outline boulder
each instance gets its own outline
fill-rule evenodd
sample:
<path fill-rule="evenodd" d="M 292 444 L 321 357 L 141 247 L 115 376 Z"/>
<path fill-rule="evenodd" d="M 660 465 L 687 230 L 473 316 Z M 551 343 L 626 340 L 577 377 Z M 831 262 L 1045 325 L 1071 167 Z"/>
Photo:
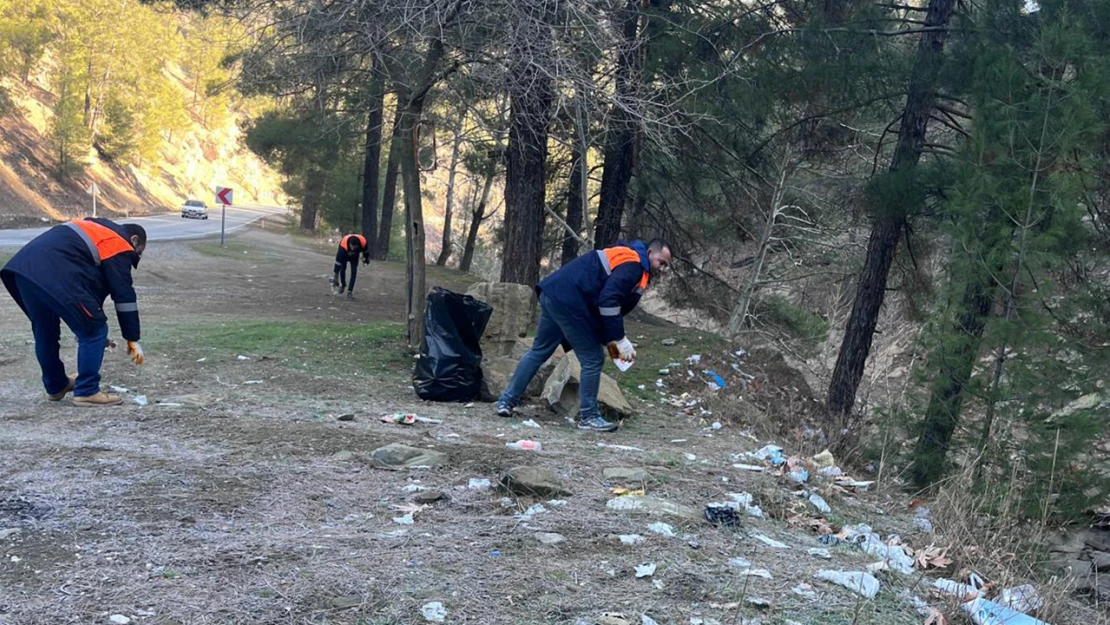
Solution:
<path fill-rule="evenodd" d="M 542 395 L 542 399 L 546 405 L 564 416 L 571 417 L 579 413 L 578 391 L 580 382 L 581 368 L 578 360 L 573 352 L 559 360 L 545 384 Z M 603 373 L 601 377 L 598 399 L 602 414 L 611 420 L 615 420 L 633 415 L 633 409 L 624 397 L 614 379 Z"/>
<path fill-rule="evenodd" d="M 703 517 L 698 510 L 691 507 L 647 496 L 621 496 L 608 501 L 606 505 L 608 509 L 642 514 L 670 516 L 692 521 L 700 521 Z"/>
<path fill-rule="evenodd" d="M 563 485 L 560 479 L 550 471 L 536 467 L 519 466 L 510 469 L 501 477 L 500 482 L 501 487 L 510 492 L 519 496 L 546 498 L 565 496 L 571 494 Z"/>
<path fill-rule="evenodd" d="M 1110 571 L 1110 553 L 1096 551 L 1091 553 L 1091 561 L 1093 566 L 1100 572 L 1105 572 Z"/>
<path fill-rule="evenodd" d="M 644 482 L 648 480 L 648 475 L 644 469 L 640 468 L 631 468 L 616 467 L 612 468 L 604 468 L 603 475 L 606 480 L 626 482 Z"/>
<path fill-rule="evenodd" d="M 513 283 L 499 283 L 485 282 L 472 285 L 466 294 L 474 297 L 490 305 L 493 309 L 493 314 L 480 341 L 484 357 L 511 356 L 517 340 L 526 334 L 532 320 L 534 297 L 534 291 L 530 286 Z"/>
<path fill-rule="evenodd" d="M 490 359 L 483 359 L 482 369 L 483 379 L 491 395 L 498 397 L 503 393 L 518 364 L 517 359 L 511 357 L 503 356 Z M 544 388 L 545 381 L 555 369 L 557 356 L 552 356 L 539 370 L 527 388 L 525 394 L 525 399 L 532 399 L 540 397 Z"/>
<path fill-rule="evenodd" d="M 1096 551 L 1110 552 L 1110 531 L 1098 530 L 1088 530 L 1083 536 L 1084 541 L 1087 546 Z"/>
<path fill-rule="evenodd" d="M 395 443 L 373 450 L 370 455 L 371 463 L 381 468 L 390 468 L 435 467 L 445 464 L 447 460 L 447 454 L 437 451 L 415 448 Z"/>

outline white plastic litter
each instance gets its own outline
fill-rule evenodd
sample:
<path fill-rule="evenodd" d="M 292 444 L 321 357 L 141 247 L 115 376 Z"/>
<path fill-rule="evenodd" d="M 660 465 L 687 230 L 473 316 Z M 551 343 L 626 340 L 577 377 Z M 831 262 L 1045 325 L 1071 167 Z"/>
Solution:
<path fill-rule="evenodd" d="M 960 583 L 950 579 L 941 578 L 934 581 L 934 586 L 940 591 L 946 594 L 965 600 L 982 597 L 982 593 L 976 585 L 966 584 Z"/>
<path fill-rule="evenodd" d="M 728 493 L 728 495 L 739 508 L 743 508 L 748 515 L 758 518 L 765 518 L 762 509 L 758 506 L 752 504 L 753 498 L 751 494 L 743 492 L 741 493 Z"/>
<path fill-rule="evenodd" d="M 637 451 L 641 452 L 645 450 L 635 447 L 622 445 L 610 444 L 598 442 L 596 447 L 615 449 L 625 451 Z"/>
<path fill-rule="evenodd" d="M 646 564 L 639 565 L 635 567 L 635 578 L 651 577 L 655 572 L 657 567 L 654 563 L 644 563 Z"/>
<path fill-rule="evenodd" d="M 641 616 L 641 625 L 659 625 L 655 620 L 645 614 Z"/>
<path fill-rule="evenodd" d="M 120 614 L 116 614 L 109 617 L 110 622 L 117 625 L 127 625 L 131 623 L 131 619 L 126 616 Z"/>
<path fill-rule="evenodd" d="M 810 548 L 807 553 L 811 556 L 829 560 L 828 559 L 832 558 L 831 552 L 827 549 L 819 548 Z"/>
<path fill-rule="evenodd" d="M 748 569 L 740 571 L 739 575 L 744 576 L 751 576 L 758 577 L 763 579 L 772 580 L 773 578 L 772 574 L 768 570 L 764 569 Z"/>
<path fill-rule="evenodd" d="M 647 525 L 648 531 L 667 537 L 675 537 L 676 535 L 672 526 L 666 523 L 658 522 Z"/>
<path fill-rule="evenodd" d="M 880 536 L 872 531 L 870 526 L 863 524 L 856 526 L 848 526 L 844 528 L 849 542 L 856 543 L 864 552 L 881 559 L 889 564 L 891 569 L 906 575 L 912 575 L 914 571 L 914 560 L 905 551 L 901 545 L 889 545 L 881 540 Z"/>
<path fill-rule="evenodd" d="M 148 398 L 144 395 L 139 395 L 132 398 L 133 403 L 140 406 L 144 406 L 148 405 Z"/>
<path fill-rule="evenodd" d="M 642 543 L 646 540 L 643 536 L 636 534 L 632 534 L 630 535 L 619 535 L 618 537 L 621 543 L 627 545 L 634 545 Z"/>
<path fill-rule="evenodd" d="M 468 482 L 468 489 L 475 490 L 486 490 L 491 488 L 491 482 L 489 479 L 481 478 L 470 478 Z"/>
<path fill-rule="evenodd" d="M 1043 608 L 1045 604 L 1045 600 L 1039 594 L 1034 586 L 1030 584 L 1026 584 L 1010 588 L 1003 589 L 997 599 L 997 603 L 1022 613 L 1033 613 Z"/>
<path fill-rule="evenodd" d="M 827 514 L 832 512 L 831 508 L 825 500 L 819 495 L 815 493 L 811 493 L 808 498 L 809 502 L 820 511 Z"/>
<path fill-rule="evenodd" d="M 815 574 L 815 578 L 842 586 L 868 599 L 872 599 L 878 594 L 880 587 L 879 580 L 867 573 L 857 571 L 853 572 L 822 570 Z"/>
<path fill-rule="evenodd" d="M 429 622 L 440 623 L 445 622 L 447 611 L 443 604 L 437 601 L 424 604 L 421 609 L 421 612 L 424 618 Z"/>
<path fill-rule="evenodd" d="M 729 559 L 728 566 L 732 568 L 743 569 L 747 569 L 751 567 L 752 563 L 748 559 L 737 557 Z"/>
<path fill-rule="evenodd" d="M 1049 625 L 1048 623 L 979 597 L 963 605 L 962 609 L 976 625 Z"/>
<path fill-rule="evenodd" d="M 112 385 L 110 387 L 113 392 L 119 394 L 125 394 L 130 392 L 128 388 Z"/>
<path fill-rule="evenodd" d="M 745 471 L 754 472 L 765 472 L 765 467 L 755 465 L 743 464 L 732 464 L 733 468 Z"/>
<path fill-rule="evenodd" d="M 532 419 L 528 419 L 520 423 L 521 426 L 525 427 L 536 428 L 538 429 L 542 427 Z"/>
<path fill-rule="evenodd" d="M 395 517 L 392 519 L 395 523 L 403 525 L 410 525 L 414 524 L 414 518 L 412 513 L 408 513 L 400 517 Z"/>
<path fill-rule="evenodd" d="M 761 534 L 757 534 L 753 536 L 755 539 L 772 548 L 781 549 L 789 549 L 789 545 L 776 540 Z"/>

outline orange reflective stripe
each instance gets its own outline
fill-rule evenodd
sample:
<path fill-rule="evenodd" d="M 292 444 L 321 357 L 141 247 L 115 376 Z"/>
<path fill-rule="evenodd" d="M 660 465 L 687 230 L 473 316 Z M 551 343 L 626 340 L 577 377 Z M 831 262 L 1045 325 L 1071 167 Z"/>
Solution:
<path fill-rule="evenodd" d="M 122 253 L 133 252 L 134 248 L 127 240 L 108 227 L 94 222 L 83 220 L 75 220 L 66 224 L 80 236 L 89 248 L 94 261 L 97 265 L 106 260 Z"/>

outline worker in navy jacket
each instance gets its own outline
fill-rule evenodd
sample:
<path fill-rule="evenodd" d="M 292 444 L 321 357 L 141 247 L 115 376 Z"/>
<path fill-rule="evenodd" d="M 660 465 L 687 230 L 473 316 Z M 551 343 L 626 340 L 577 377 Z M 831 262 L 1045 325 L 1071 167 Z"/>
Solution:
<path fill-rule="evenodd" d="M 334 275 L 331 281 L 337 295 L 341 295 L 346 288 L 347 294 L 347 299 L 353 299 L 353 289 L 357 278 L 358 260 L 361 252 L 363 265 L 369 265 L 369 250 L 366 237 L 356 234 L 348 234 L 341 239 L 334 264 Z M 346 266 L 350 264 L 350 276 L 349 287 L 346 277 Z"/>
<path fill-rule="evenodd" d="M 122 336 L 127 342 L 127 353 L 136 365 L 143 364 L 137 300 L 130 271 L 137 266 L 146 245 L 146 231 L 137 224 L 117 224 L 106 219 L 88 218 L 56 226 L 29 242 L 0 271 L 0 277 L 11 296 L 31 321 L 36 353 L 48 399 L 59 402 L 72 390 L 74 404 L 80 406 L 119 405 L 123 398 L 100 391 L 100 371 L 108 335 L 107 317 L 102 307 L 107 296 L 112 296 Z M 64 320 L 78 341 L 77 376 L 68 376 L 59 355 L 60 324 Z"/>
<path fill-rule="evenodd" d="M 541 311 L 536 337 L 532 347 L 521 359 L 508 386 L 497 403 L 498 415 L 510 417 L 534 375 L 560 345 L 570 344 L 581 365 L 579 429 L 614 432 L 618 426 L 602 418 L 597 399 L 604 356 L 602 345 L 608 346 L 609 352 L 622 360 L 630 362 L 635 358 L 635 349 L 625 333 L 623 317 L 636 307 L 652 276 L 671 264 L 671 250 L 662 239 L 654 239 L 646 245 L 638 240 L 631 243 L 618 242 L 615 246 L 590 252 L 570 262 L 540 282 L 537 288 Z"/>

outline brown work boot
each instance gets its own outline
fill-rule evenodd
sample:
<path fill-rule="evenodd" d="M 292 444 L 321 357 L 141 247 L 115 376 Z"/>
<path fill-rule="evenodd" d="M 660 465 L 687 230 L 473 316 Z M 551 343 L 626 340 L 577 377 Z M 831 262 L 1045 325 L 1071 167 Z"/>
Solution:
<path fill-rule="evenodd" d="M 109 394 L 102 391 L 94 395 L 82 397 L 77 396 L 73 397 L 73 402 L 74 406 L 89 407 L 110 406 L 122 404 L 123 400 L 121 396 L 113 394 Z"/>
<path fill-rule="evenodd" d="M 69 393 L 74 389 L 76 377 L 75 373 L 68 376 L 68 383 L 65 389 L 57 393 L 47 395 L 49 401 L 57 402 L 62 400 Z"/>

